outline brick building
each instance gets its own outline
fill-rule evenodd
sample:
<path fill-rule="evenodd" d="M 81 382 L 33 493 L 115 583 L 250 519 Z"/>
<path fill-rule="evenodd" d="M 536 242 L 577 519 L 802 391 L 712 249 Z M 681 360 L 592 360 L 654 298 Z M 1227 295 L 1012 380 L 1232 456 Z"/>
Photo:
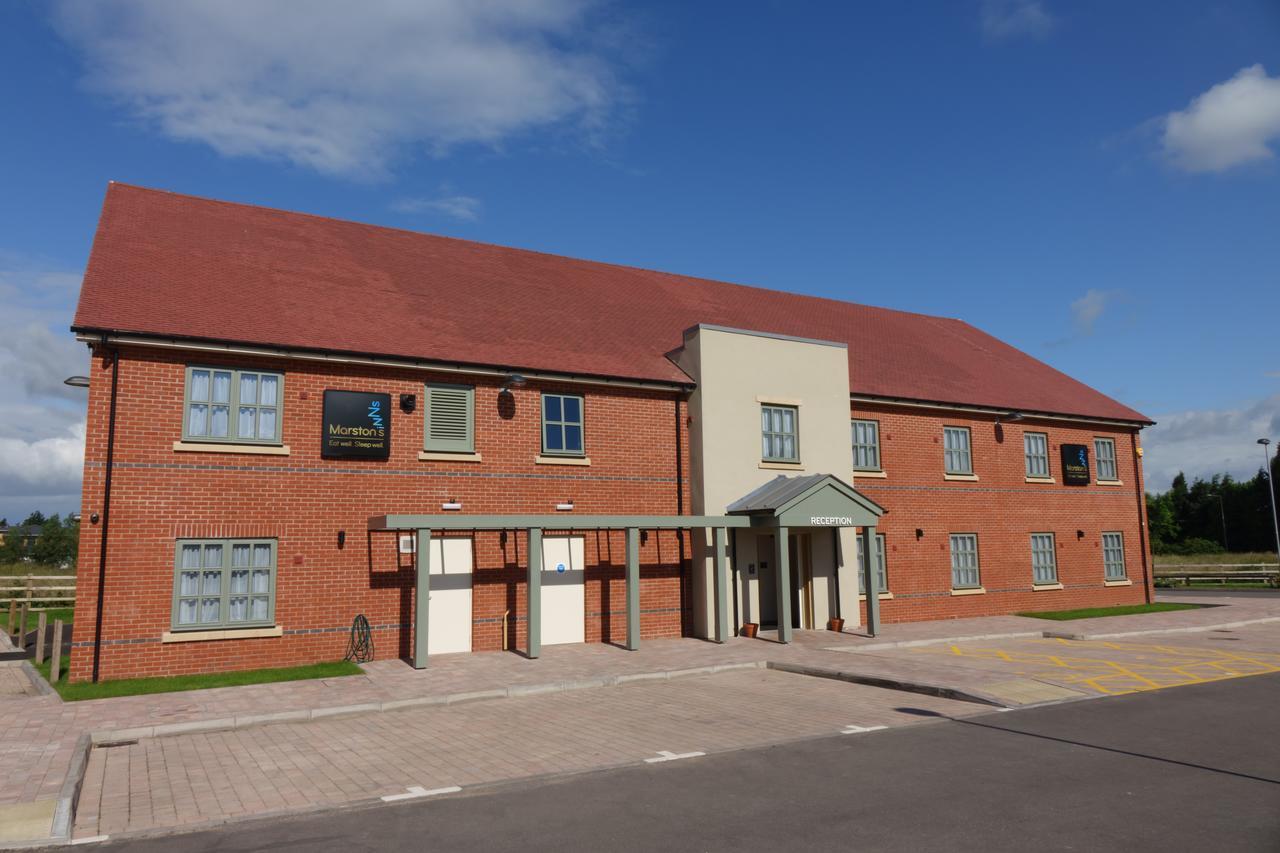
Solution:
<path fill-rule="evenodd" d="M 1138 434 L 1149 419 L 960 321 L 559 257 L 113 184 L 108 190 L 72 330 L 92 351 L 72 680 L 131 677 L 298 664 L 342 657 L 354 616 L 367 616 L 379 658 L 512 648 L 536 655 L 540 643 L 721 635 L 744 628 L 816 629 L 874 623 L 1143 602 L 1151 595 Z M 709 527 L 729 531 L 722 561 Z M 854 568 L 869 551 L 874 574 Z"/>

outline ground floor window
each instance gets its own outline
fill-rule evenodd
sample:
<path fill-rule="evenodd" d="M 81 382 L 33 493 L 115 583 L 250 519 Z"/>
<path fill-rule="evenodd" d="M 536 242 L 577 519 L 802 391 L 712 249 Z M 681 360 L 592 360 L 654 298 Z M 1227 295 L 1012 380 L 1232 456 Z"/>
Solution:
<path fill-rule="evenodd" d="M 1127 578 L 1124 556 L 1123 534 L 1119 532 L 1102 533 L 1102 547 L 1106 580 L 1123 580 Z"/>
<path fill-rule="evenodd" d="M 176 630 L 210 629 L 270 626 L 274 624 L 276 556 L 276 541 L 264 539 L 245 540 L 229 539 L 179 540 L 177 546 L 172 617 L 172 627 Z"/>
<path fill-rule="evenodd" d="M 885 534 L 876 534 L 876 566 L 878 590 L 883 593 L 888 591 L 885 538 Z M 861 573 L 861 591 L 864 595 L 869 588 L 869 577 L 867 573 L 867 564 L 864 541 L 865 537 L 860 534 L 856 536 L 858 565 Z"/>
<path fill-rule="evenodd" d="M 950 541 L 952 578 L 952 586 L 956 589 L 976 588 L 980 586 L 980 577 L 977 534 L 950 534 Z"/>
<path fill-rule="evenodd" d="M 1032 559 L 1033 579 L 1034 584 L 1053 584 L 1057 582 L 1057 573 L 1054 534 L 1050 533 L 1032 534 L 1030 538 Z"/>

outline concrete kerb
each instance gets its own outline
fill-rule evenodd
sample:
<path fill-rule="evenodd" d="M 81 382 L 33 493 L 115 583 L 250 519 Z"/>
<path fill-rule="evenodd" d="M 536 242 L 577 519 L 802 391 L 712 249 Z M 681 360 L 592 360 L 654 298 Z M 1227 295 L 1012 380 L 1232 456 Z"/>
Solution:
<path fill-rule="evenodd" d="M 880 688 L 920 694 L 1000 708 L 1014 707 L 980 691 L 966 690 L 924 682 L 900 680 L 877 675 L 868 675 L 846 670 L 841 670 L 784 662 L 770 661 L 767 665 L 769 669 L 800 675 L 836 680 Z"/>
<path fill-rule="evenodd" d="M 32 684 L 34 688 L 39 695 L 46 696 L 51 695 L 57 697 L 57 702 L 63 702 L 60 696 L 57 692 L 39 673 L 29 661 L 23 660 L 21 663 L 21 667 L 25 675 Z"/>
<path fill-rule="evenodd" d="M 82 787 L 92 741 L 88 734 L 82 734 L 77 740 L 68 772 L 60 790 L 51 830 L 51 840 L 66 842 L 70 840 L 80 793 Z"/>
<path fill-rule="evenodd" d="M 853 646 L 847 645 L 824 647 L 825 651 L 852 653 L 877 651 L 974 641 L 1027 638 L 1041 636 L 1043 632 L 1039 631 L 1021 631 L 1013 632 L 968 635 L 951 637 L 877 643 Z"/>

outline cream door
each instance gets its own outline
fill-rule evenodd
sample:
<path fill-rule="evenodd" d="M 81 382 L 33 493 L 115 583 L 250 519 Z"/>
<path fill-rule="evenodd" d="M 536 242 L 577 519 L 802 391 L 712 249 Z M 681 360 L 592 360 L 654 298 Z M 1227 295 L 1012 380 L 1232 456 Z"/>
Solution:
<path fill-rule="evenodd" d="M 584 537 L 555 536 L 543 538 L 541 640 L 543 645 L 585 642 Z"/>
<path fill-rule="evenodd" d="M 428 656 L 470 651 L 472 647 L 472 540 L 465 538 L 450 538 L 432 537 L 430 544 L 430 581 L 428 631 Z"/>

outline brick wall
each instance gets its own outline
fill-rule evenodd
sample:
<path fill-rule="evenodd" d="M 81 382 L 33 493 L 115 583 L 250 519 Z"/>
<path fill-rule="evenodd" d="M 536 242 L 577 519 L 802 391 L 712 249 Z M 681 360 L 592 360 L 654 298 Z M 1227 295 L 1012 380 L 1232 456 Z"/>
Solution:
<path fill-rule="evenodd" d="M 881 600 L 882 621 L 895 622 L 968 617 L 1018 612 L 1146 602 L 1150 575 L 1144 537 L 1145 511 L 1140 463 L 1135 454 L 1135 430 L 1033 418 L 997 425 L 995 416 L 950 413 L 931 409 L 854 403 L 852 417 L 879 420 L 884 479 L 855 476 L 855 487 L 888 509 L 878 530 L 886 535 L 888 585 L 893 598 Z M 986 594 L 953 596 L 951 592 L 949 538 L 950 533 L 978 533 L 981 582 Z M 943 426 L 969 427 L 975 482 L 944 479 Z M 1055 533 L 1060 590 L 1033 590 L 1030 539 L 1030 533 Z M 1100 544 L 1102 532 L 1121 531 L 1124 536 L 1126 570 L 1132 586 L 1106 586 Z M 1051 484 L 1026 482 L 1023 432 L 1040 432 L 1048 435 Z M 1064 486 L 1058 449 L 1063 444 L 1086 444 L 1090 449 L 1091 483 L 1087 486 Z M 1115 440 L 1120 486 L 1097 485 L 1093 438 L 1109 437 Z"/>
<path fill-rule="evenodd" d="M 576 513 L 674 514 L 688 507 L 688 482 L 679 501 L 675 438 L 677 414 L 675 393 L 534 382 L 513 390 L 514 405 L 500 404 L 498 380 L 476 379 L 476 444 L 482 463 L 419 461 L 423 440 L 422 386 L 425 381 L 458 382 L 458 377 L 405 370 L 251 358 L 201 357 L 190 363 L 282 370 L 284 379 L 283 437 L 289 456 L 177 452 L 172 445 L 181 439 L 185 354 L 161 349 L 122 349 L 101 659 L 102 679 L 292 665 L 342 657 L 353 616 L 364 612 L 373 626 L 377 657 L 408 656 L 413 608 L 412 556 L 398 554 L 395 534 L 366 534 L 368 517 L 388 513 L 437 513 L 445 500 L 461 500 L 464 513 L 553 513 L 555 504 L 572 498 Z M 162 644 L 161 635 L 169 629 L 177 537 L 270 536 L 278 539 L 276 622 L 285 631 L 282 637 Z M 102 510 L 111 366 L 99 352 L 92 362 L 75 637 L 69 677 L 81 681 L 91 676 L 101 526 L 87 521 Z M 505 615 L 512 643 L 525 643 L 525 534 L 475 533 L 473 649 L 500 649 Z M 388 460 L 323 459 L 320 455 L 321 403 L 326 388 L 418 394 L 419 406 L 414 413 L 392 412 L 392 457 Z M 680 555 L 685 536 L 652 532 L 641 549 L 642 637 L 679 636 L 688 622 L 687 591 Z M 591 533 L 586 536 L 586 639 L 625 637 L 623 533 Z M 534 464 L 540 448 L 539 394 L 543 390 L 570 390 L 585 396 L 587 468 Z M 339 530 L 346 530 L 345 548 L 337 544 Z"/>

